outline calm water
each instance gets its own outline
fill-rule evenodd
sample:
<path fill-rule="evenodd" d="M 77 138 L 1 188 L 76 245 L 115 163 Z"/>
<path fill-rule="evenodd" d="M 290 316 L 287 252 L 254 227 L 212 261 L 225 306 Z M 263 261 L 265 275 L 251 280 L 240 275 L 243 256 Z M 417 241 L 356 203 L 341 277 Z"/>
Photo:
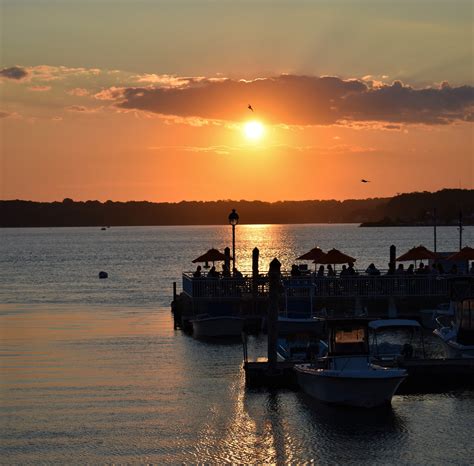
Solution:
<path fill-rule="evenodd" d="M 97 229 L 93 228 L 0 230 L 0 301 L 1 423 L 0 459 L 2 463 L 97 463 L 294 462 L 313 461 L 317 463 L 472 464 L 472 439 L 474 435 L 474 392 L 466 391 L 435 395 L 395 396 L 390 410 L 366 412 L 323 406 L 296 392 L 245 391 L 241 363 L 241 345 L 208 345 L 173 330 L 169 307 L 173 281 L 179 281 L 181 270 L 192 268 L 191 260 L 213 246 L 221 249 L 230 244 L 230 227 L 158 227 Z M 250 269 L 251 249 L 260 247 L 262 271 L 275 255 L 288 267 L 296 257 L 317 244 L 324 249 L 335 247 L 358 258 L 357 265 L 364 269 L 371 261 L 383 269 L 387 264 L 389 244 L 396 244 L 399 254 L 420 243 L 432 248 L 432 229 L 426 228 L 361 229 L 351 225 L 237 226 L 237 257 L 239 269 Z M 459 244 L 456 228 L 438 228 L 438 250 L 456 250 Z M 466 227 L 464 244 L 474 244 L 474 228 Z M 100 269 L 110 273 L 107 281 L 96 278 Z M 264 347 L 264 341 L 256 340 L 255 347 Z"/>

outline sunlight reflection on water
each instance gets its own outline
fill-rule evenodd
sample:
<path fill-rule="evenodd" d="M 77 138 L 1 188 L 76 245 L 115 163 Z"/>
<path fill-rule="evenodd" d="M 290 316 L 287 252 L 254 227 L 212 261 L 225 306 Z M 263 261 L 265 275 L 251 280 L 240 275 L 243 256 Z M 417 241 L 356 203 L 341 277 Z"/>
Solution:
<path fill-rule="evenodd" d="M 241 344 L 218 345 L 202 343 L 173 330 L 169 307 L 172 281 L 178 281 L 183 268 L 191 268 L 191 260 L 212 246 L 222 249 L 231 242 L 228 226 L 211 227 L 113 228 L 105 232 L 95 229 L 39 229 L 2 231 L 0 254 L 0 331 L 1 397 L 0 454 L 5 463 L 190 463 L 205 462 L 264 463 L 313 462 L 326 464 L 359 463 L 437 464 L 449 462 L 469 464 L 474 406 L 474 392 L 468 391 L 434 395 L 395 396 L 390 409 L 367 412 L 330 407 L 314 402 L 301 393 L 283 390 L 272 392 L 244 389 Z M 361 268 L 373 261 L 382 268 L 387 259 L 389 244 L 396 243 L 400 252 L 421 242 L 430 245 L 431 229 L 360 229 L 351 225 L 238 225 L 237 243 L 239 269 L 249 269 L 252 248 L 260 247 L 262 271 L 275 255 L 288 267 L 298 255 L 317 245 L 325 249 L 335 247 L 357 257 Z M 455 250 L 457 238 L 455 228 L 439 230 L 439 249 Z M 265 340 L 257 337 L 251 341 L 258 350 L 265 348 Z M 108 270 L 109 280 L 97 280 L 98 270 Z M 466 228 L 465 240 L 472 243 L 473 228 Z"/>

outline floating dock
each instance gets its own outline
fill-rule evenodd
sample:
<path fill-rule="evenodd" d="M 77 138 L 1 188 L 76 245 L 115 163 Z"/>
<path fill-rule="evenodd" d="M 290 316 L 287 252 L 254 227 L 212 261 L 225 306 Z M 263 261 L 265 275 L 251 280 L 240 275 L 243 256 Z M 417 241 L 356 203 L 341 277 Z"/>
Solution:
<path fill-rule="evenodd" d="M 457 359 L 426 359 L 402 361 L 396 366 L 407 370 L 408 376 L 398 389 L 397 394 L 420 393 L 436 393 L 451 390 L 466 388 L 474 388 L 474 359 L 461 358 Z M 283 388 L 296 390 L 298 387 L 294 365 L 304 363 L 300 362 L 279 361 L 271 368 L 268 360 L 260 359 L 256 361 L 244 361 L 245 380 L 247 388 L 279 389 Z"/>

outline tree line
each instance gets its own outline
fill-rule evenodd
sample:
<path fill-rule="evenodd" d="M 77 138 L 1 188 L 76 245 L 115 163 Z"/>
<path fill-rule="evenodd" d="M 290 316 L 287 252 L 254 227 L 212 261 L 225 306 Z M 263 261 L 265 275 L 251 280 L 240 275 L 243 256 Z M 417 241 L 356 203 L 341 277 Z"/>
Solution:
<path fill-rule="evenodd" d="M 144 201 L 115 202 L 111 201 L 101 202 L 93 200 L 87 201 L 77 201 L 67 198 L 60 202 L 40 202 L 20 200 L 8 200 L 0 201 L 0 227 L 114 226 L 165 225 L 203 225 L 226 224 L 228 215 L 232 209 L 236 209 L 240 216 L 240 223 L 248 224 L 341 223 L 360 223 L 365 226 L 378 225 L 427 225 L 433 223 L 433 209 L 436 208 L 438 224 L 452 225 L 458 221 L 459 211 L 462 211 L 464 224 L 474 224 L 474 190 L 445 189 L 434 193 L 427 192 L 402 194 L 391 198 L 375 198 L 360 200 L 327 200 L 281 201 L 277 202 L 220 200 L 207 202 L 202 201 L 184 201 L 176 203 L 156 203 Z"/>

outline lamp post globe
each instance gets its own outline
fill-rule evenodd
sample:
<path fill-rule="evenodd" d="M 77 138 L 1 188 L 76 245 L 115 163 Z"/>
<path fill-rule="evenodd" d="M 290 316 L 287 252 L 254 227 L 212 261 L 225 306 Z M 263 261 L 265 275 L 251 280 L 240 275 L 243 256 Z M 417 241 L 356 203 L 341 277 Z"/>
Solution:
<path fill-rule="evenodd" d="M 232 271 L 233 275 L 235 272 L 235 227 L 239 222 L 239 216 L 234 208 L 228 217 L 229 223 L 232 227 L 232 262 L 233 266 Z"/>

